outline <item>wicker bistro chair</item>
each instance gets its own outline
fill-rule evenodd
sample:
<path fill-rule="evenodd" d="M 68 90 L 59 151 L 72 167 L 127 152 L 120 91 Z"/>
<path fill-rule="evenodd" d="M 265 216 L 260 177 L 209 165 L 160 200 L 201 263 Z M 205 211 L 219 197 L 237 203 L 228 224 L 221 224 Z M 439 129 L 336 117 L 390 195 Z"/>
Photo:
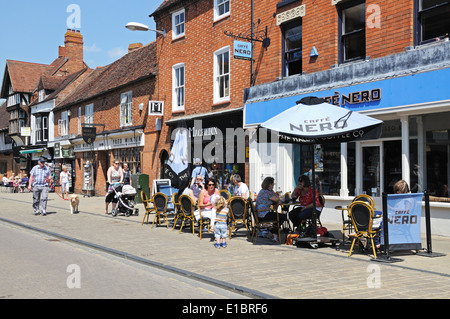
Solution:
<path fill-rule="evenodd" d="M 152 225 L 152 229 L 154 226 L 156 220 L 160 226 L 161 224 L 161 217 L 163 217 L 163 219 L 166 223 L 168 229 L 169 225 L 168 224 L 167 212 L 167 208 L 169 200 L 166 194 L 158 192 L 154 194 L 152 199 L 155 209 L 155 216 Z"/>
<path fill-rule="evenodd" d="M 224 189 L 222 190 L 220 190 L 220 194 L 227 202 L 231 197 L 231 195 L 229 191 Z"/>
<path fill-rule="evenodd" d="M 172 230 L 174 230 L 177 224 L 178 220 L 182 219 L 183 217 L 183 212 L 181 209 L 181 205 L 179 201 L 179 197 L 180 197 L 176 191 L 172 196 L 172 201 L 174 205 L 174 213 L 173 226 Z"/>
<path fill-rule="evenodd" d="M 236 232 L 239 226 L 245 226 L 248 233 L 249 232 L 248 205 L 247 200 L 242 197 L 235 196 L 230 199 L 228 203 L 229 210 L 230 214 L 229 227 L 229 236 L 231 240 L 232 231 L 234 230 Z"/>
<path fill-rule="evenodd" d="M 251 241 L 255 244 L 256 244 L 257 238 L 257 234 L 262 228 L 266 228 L 268 225 L 277 228 L 278 233 L 278 237 L 281 245 L 281 240 L 280 229 L 281 227 L 278 212 L 277 215 L 277 220 L 269 221 L 266 220 L 262 221 L 259 220 L 255 207 L 252 200 L 249 197 L 248 201 L 249 209 L 250 209 L 253 220 L 252 231 Z M 253 241 L 254 238 L 254 243 Z"/>
<path fill-rule="evenodd" d="M 147 219 L 147 225 L 149 221 L 149 215 L 155 211 L 152 200 L 148 198 L 145 192 L 143 190 L 141 193 L 141 198 L 144 205 L 145 211 L 144 217 L 142 223 L 143 226 L 145 219 Z"/>
<path fill-rule="evenodd" d="M 194 202 L 190 196 L 186 195 L 181 195 L 179 198 L 180 207 L 183 213 L 183 219 L 182 224 L 180 228 L 180 234 L 185 221 L 189 221 L 191 224 L 192 233 L 195 234 L 195 224 L 196 220 L 194 215 L 195 207 Z M 201 214 L 201 210 L 199 209 L 200 216 L 198 222 L 199 232 L 199 236 L 202 240 L 202 230 L 205 225 L 209 233 L 209 218 L 203 218 Z"/>
<path fill-rule="evenodd" d="M 341 211 L 342 222 L 343 226 L 342 231 L 342 242 L 345 242 L 346 236 L 346 232 L 349 234 L 353 232 L 354 231 L 352 221 L 350 215 L 349 208 L 345 206 L 335 206 L 335 210 L 336 209 Z M 372 197 L 368 195 L 364 194 L 360 194 L 355 197 L 352 201 L 353 202 L 358 201 L 362 201 L 367 203 L 373 208 L 375 208 L 375 203 Z"/>
<path fill-rule="evenodd" d="M 373 229 L 374 208 L 367 203 L 363 201 L 353 201 L 349 206 L 349 212 L 353 226 L 356 232 L 353 238 L 352 243 L 349 254 L 350 257 L 355 243 L 358 239 L 359 243 L 362 237 L 366 237 L 370 240 L 373 250 L 374 258 L 376 258 L 376 250 L 373 239 L 377 236 L 380 231 L 380 227 Z"/>

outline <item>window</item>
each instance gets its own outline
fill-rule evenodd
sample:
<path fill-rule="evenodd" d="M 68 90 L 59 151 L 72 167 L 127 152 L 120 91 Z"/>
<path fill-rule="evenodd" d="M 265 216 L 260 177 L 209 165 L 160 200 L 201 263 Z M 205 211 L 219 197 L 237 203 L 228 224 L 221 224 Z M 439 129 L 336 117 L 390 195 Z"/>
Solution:
<path fill-rule="evenodd" d="M 93 124 L 94 122 L 93 118 L 94 114 L 94 105 L 92 104 L 85 106 L 85 123 L 88 124 Z"/>
<path fill-rule="evenodd" d="M 121 94 L 121 99 L 120 110 L 121 114 L 120 119 L 120 125 L 123 126 L 127 126 L 132 125 L 132 91 Z M 92 118 L 93 116 L 93 104 L 92 106 Z M 85 120 L 86 122 L 87 118 L 87 114 L 85 114 L 86 119 Z"/>
<path fill-rule="evenodd" d="M 284 50 L 284 59 L 283 63 L 284 65 L 283 76 L 288 76 L 302 73 L 302 29 L 301 20 L 293 23 L 287 24 L 284 28 L 283 32 Z"/>
<path fill-rule="evenodd" d="M 132 174 L 136 174 L 141 173 L 141 149 L 139 148 L 128 148 L 126 149 L 117 149 L 113 151 L 114 160 L 118 160 L 121 164 L 126 163 L 128 163 L 129 168 L 132 173 Z"/>
<path fill-rule="evenodd" d="M 214 0 L 214 20 L 217 20 L 229 15 L 230 13 L 230 0 Z"/>
<path fill-rule="evenodd" d="M 178 64 L 173 67 L 173 100 L 172 111 L 176 112 L 177 111 L 183 111 L 185 108 L 185 69 L 184 64 Z"/>
<path fill-rule="evenodd" d="M 172 34 L 172 38 L 175 39 L 181 37 L 185 35 L 185 10 L 183 9 L 172 14 L 172 29 L 173 33 Z"/>
<path fill-rule="evenodd" d="M 67 136 L 69 133 L 69 127 L 68 116 L 67 111 L 65 111 L 61 113 L 61 118 L 58 122 L 58 132 L 60 136 Z"/>
<path fill-rule="evenodd" d="M 358 1 L 356 2 L 351 2 L 340 7 L 340 18 L 341 22 L 340 35 L 340 62 L 346 62 L 365 58 L 366 54 L 365 25 L 365 2 Z"/>
<path fill-rule="evenodd" d="M 438 38 L 448 37 L 450 33 L 450 1 L 438 0 L 418 0 L 418 39 L 419 44 L 434 41 Z"/>
<path fill-rule="evenodd" d="M 215 81 L 214 86 L 214 103 L 219 103 L 224 101 L 228 101 L 230 96 L 230 59 L 229 46 L 219 50 L 214 54 L 214 77 Z"/>
<path fill-rule="evenodd" d="M 81 120 L 82 113 L 82 109 L 80 106 L 78 109 L 78 135 L 81 135 L 82 133 L 82 118 Z"/>

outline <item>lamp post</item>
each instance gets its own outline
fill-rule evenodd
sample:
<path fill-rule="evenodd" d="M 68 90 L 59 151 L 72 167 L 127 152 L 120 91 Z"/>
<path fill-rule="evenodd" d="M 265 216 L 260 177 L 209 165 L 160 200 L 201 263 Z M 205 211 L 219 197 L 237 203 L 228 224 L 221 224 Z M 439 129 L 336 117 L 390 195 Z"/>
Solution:
<path fill-rule="evenodd" d="M 140 23 L 135 22 L 131 22 L 126 25 L 126 28 L 132 31 L 153 31 L 157 33 L 162 35 L 165 39 L 166 34 L 166 30 L 164 28 L 161 30 L 150 29 L 147 25 Z"/>

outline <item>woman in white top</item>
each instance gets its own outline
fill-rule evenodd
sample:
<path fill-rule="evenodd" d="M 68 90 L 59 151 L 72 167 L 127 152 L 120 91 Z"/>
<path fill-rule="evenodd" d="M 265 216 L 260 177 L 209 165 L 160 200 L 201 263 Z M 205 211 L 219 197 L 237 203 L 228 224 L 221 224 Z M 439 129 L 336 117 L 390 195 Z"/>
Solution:
<path fill-rule="evenodd" d="M 113 190 L 114 183 L 123 183 L 123 171 L 121 167 L 119 165 L 119 161 L 115 160 L 113 165 L 108 169 L 107 176 L 107 181 L 109 185 L 107 194 L 105 196 L 105 214 L 108 214 L 108 207 L 110 202 L 112 202 L 112 209 L 114 210 L 116 207 L 118 199 L 116 198 L 115 197 L 114 188 Z"/>
<path fill-rule="evenodd" d="M 68 200 L 69 192 L 69 175 L 67 171 L 67 168 L 64 164 L 62 167 L 62 170 L 60 174 L 60 181 L 62 197 L 64 200 L 64 196 L 65 194 L 67 195 L 66 197 Z"/>

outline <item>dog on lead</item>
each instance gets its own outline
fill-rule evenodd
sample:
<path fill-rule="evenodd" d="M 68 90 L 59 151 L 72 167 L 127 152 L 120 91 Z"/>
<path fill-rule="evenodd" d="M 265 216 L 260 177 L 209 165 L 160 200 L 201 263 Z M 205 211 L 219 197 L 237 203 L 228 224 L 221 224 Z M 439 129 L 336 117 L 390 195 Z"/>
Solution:
<path fill-rule="evenodd" d="M 69 196 L 70 202 L 71 214 L 78 213 L 79 211 L 79 196 L 74 194 Z"/>

